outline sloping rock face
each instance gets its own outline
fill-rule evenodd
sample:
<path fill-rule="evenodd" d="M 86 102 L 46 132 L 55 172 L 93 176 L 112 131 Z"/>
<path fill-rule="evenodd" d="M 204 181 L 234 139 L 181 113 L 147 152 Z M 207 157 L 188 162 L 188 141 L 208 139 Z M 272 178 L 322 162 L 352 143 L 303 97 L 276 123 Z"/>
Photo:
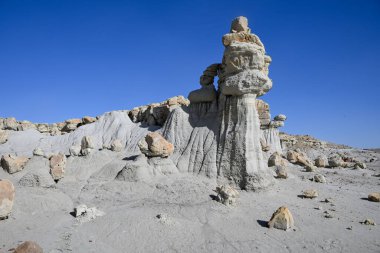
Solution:
<path fill-rule="evenodd" d="M 223 44 L 226 46 L 222 63 L 215 63 L 207 67 L 200 79 L 202 88 L 189 93 L 190 106 L 186 108 L 178 108 L 172 111 L 162 130 L 163 136 L 170 142 L 174 144 L 174 154 L 170 157 L 181 171 L 186 171 L 229 179 L 240 188 L 250 190 L 258 190 L 266 187 L 273 183 L 273 176 L 267 168 L 267 161 L 263 156 L 261 140 L 263 136 L 262 125 L 269 126 L 273 123 L 270 121 L 269 106 L 263 102 L 257 102 L 256 97 L 263 95 L 271 89 L 272 83 L 268 76 L 268 68 L 271 58 L 265 55 L 265 49 L 259 38 L 255 35 L 250 33 L 246 18 L 240 16 L 232 22 L 230 33 L 223 36 Z M 282 152 L 278 132 L 274 132 L 278 138 L 273 142 L 278 151 Z M 216 91 L 213 83 L 215 75 L 218 75 L 218 88 Z M 258 111 L 256 107 L 257 103 L 263 105 Z M 277 127 L 284 124 L 276 124 Z M 269 136 L 268 141 L 272 143 Z"/>

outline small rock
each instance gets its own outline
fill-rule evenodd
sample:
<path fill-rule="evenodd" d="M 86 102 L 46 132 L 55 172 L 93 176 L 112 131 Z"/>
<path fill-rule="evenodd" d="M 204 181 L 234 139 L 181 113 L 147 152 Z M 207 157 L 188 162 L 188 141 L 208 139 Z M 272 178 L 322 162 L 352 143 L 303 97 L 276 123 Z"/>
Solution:
<path fill-rule="evenodd" d="M 336 167 L 344 167 L 345 164 L 343 160 L 340 156 L 336 155 L 336 156 L 331 157 L 328 159 L 329 165 L 329 167 L 333 168 Z"/>
<path fill-rule="evenodd" d="M 14 253 L 43 253 L 43 249 L 35 242 L 31 241 L 27 241 L 21 244 L 15 249 Z"/>
<path fill-rule="evenodd" d="M 324 217 L 327 218 L 333 218 L 334 216 L 330 213 L 327 211 L 324 212 Z"/>
<path fill-rule="evenodd" d="M 284 179 L 288 178 L 288 175 L 285 167 L 281 166 L 276 166 L 275 173 L 276 171 L 276 177 L 279 178 Z"/>
<path fill-rule="evenodd" d="M 366 169 L 366 167 L 367 167 L 365 163 L 361 162 L 357 162 L 356 164 L 355 162 L 354 169 Z"/>
<path fill-rule="evenodd" d="M 308 172 L 315 172 L 317 168 L 316 166 L 312 165 L 305 165 L 304 167 L 307 173 Z"/>
<path fill-rule="evenodd" d="M 85 214 L 88 208 L 85 204 L 81 204 L 74 208 L 74 213 L 75 217 L 78 217 L 84 214 L 84 212 Z"/>
<path fill-rule="evenodd" d="M 283 206 L 279 208 L 273 213 L 273 214 L 269 222 L 268 223 L 269 228 L 275 228 L 283 230 L 287 230 L 294 226 L 294 220 L 292 215 L 287 207 Z"/>
<path fill-rule="evenodd" d="M 276 166 L 280 166 L 285 167 L 287 164 L 285 159 L 283 158 L 282 157 L 278 152 L 274 152 L 269 158 L 268 161 L 268 165 L 269 167 Z"/>
<path fill-rule="evenodd" d="M 318 192 L 316 190 L 312 189 L 307 189 L 309 190 L 305 190 L 304 189 L 303 194 L 302 196 L 305 198 L 309 198 L 312 199 L 318 197 Z"/>
<path fill-rule="evenodd" d="M 40 148 L 36 148 L 35 150 L 34 148 L 33 155 L 38 156 L 44 156 L 44 153 L 42 149 Z"/>
<path fill-rule="evenodd" d="M 0 220 L 3 219 L 7 218 L 10 213 L 11 213 L 13 205 L 15 194 L 15 189 L 13 185 L 9 180 L 5 179 L 0 179 Z"/>
<path fill-rule="evenodd" d="M 21 171 L 24 167 L 29 159 L 28 157 L 18 157 L 8 154 L 4 155 L 3 155 L 1 159 L 1 165 L 7 172 L 11 174 Z"/>
<path fill-rule="evenodd" d="M 320 174 L 316 174 L 315 176 L 314 174 L 314 181 L 318 183 L 326 183 L 326 180 L 324 176 Z"/>
<path fill-rule="evenodd" d="M 327 203 L 331 203 L 334 201 L 330 198 L 326 198 L 322 201 L 321 202 Z"/>
<path fill-rule="evenodd" d="M 124 146 L 121 141 L 122 140 L 117 139 L 113 141 L 112 142 L 110 146 L 110 149 L 115 152 L 119 152 L 123 150 Z"/>
<path fill-rule="evenodd" d="M 359 222 L 364 225 L 369 225 L 376 226 L 376 222 L 375 224 L 374 220 L 370 219 L 366 218 L 368 219 L 366 219 L 362 222 Z"/>
<path fill-rule="evenodd" d="M 326 156 L 319 156 L 319 157 L 315 159 L 315 165 L 318 167 L 323 168 L 328 167 L 328 164 L 329 166 L 328 160 Z"/>
<path fill-rule="evenodd" d="M 77 220 L 82 223 L 91 221 L 97 217 L 103 216 L 106 214 L 95 207 L 89 208 L 85 205 L 83 204 L 78 206 L 74 209 L 74 214 Z"/>
<path fill-rule="evenodd" d="M 239 192 L 235 189 L 232 187 L 228 185 L 225 185 L 221 186 L 217 186 L 215 190 L 213 190 L 217 193 L 218 201 L 228 206 L 229 205 L 235 205 L 236 203 L 236 201 L 239 196 Z"/>
<path fill-rule="evenodd" d="M 160 157 L 164 158 L 167 157 L 172 154 L 174 150 L 174 145 L 169 142 L 160 134 L 156 132 L 149 132 L 138 144 L 138 145 L 142 153 L 149 157 Z"/>
<path fill-rule="evenodd" d="M 368 200 L 374 202 L 380 202 L 380 193 L 378 192 L 373 192 L 372 194 L 371 192 L 368 196 Z"/>

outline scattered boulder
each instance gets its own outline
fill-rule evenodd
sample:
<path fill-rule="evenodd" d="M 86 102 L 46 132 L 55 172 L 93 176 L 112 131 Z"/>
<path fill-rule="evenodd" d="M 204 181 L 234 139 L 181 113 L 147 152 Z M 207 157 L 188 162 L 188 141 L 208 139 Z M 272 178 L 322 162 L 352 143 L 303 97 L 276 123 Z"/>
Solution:
<path fill-rule="evenodd" d="M 85 156 L 89 154 L 90 154 L 95 147 L 92 139 L 91 136 L 84 136 L 81 141 L 81 153 L 84 157 Z"/>
<path fill-rule="evenodd" d="M 112 142 L 110 146 L 110 149 L 115 152 L 119 152 L 123 150 L 124 146 L 121 141 L 120 139 L 117 139 L 113 141 Z"/>
<path fill-rule="evenodd" d="M 24 167 L 29 159 L 28 157 L 23 157 L 25 156 L 19 157 L 18 157 L 8 154 L 4 155 L 3 155 L 1 159 L 1 165 L 5 171 L 6 170 L 8 173 L 12 174 L 20 171 L 23 170 Z"/>
<path fill-rule="evenodd" d="M 325 168 L 329 166 L 329 164 L 328 160 L 326 156 L 319 156 L 319 157 L 315 159 L 315 166 L 321 168 Z"/>
<path fill-rule="evenodd" d="M 338 167 L 343 167 L 345 166 L 345 162 L 343 161 L 342 157 L 341 157 L 337 155 L 335 156 L 333 156 L 328 159 L 329 167 L 333 168 Z"/>
<path fill-rule="evenodd" d="M 74 145 L 69 148 L 69 152 L 71 156 L 79 156 L 81 153 L 81 146 L 75 145 Z"/>
<path fill-rule="evenodd" d="M 7 132 L 0 129 L 0 145 L 6 143 L 8 139 L 8 134 Z"/>
<path fill-rule="evenodd" d="M 320 183 L 325 183 L 327 182 L 324 176 L 320 174 L 318 174 L 314 175 L 314 178 L 313 178 L 315 182 Z"/>
<path fill-rule="evenodd" d="M 366 219 L 362 222 L 359 222 L 364 225 L 369 225 L 376 226 L 376 222 L 375 224 L 374 220 L 370 219 L 366 218 L 368 219 Z"/>
<path fill-rule="evenodd" d="M 10 213 L 11 213 L 13 205 L 15 194 L 15 189 L 13 185 L 9 180 L 5 179 L 0 179 L 0 220 L 3 219 L 7 218 Z"/>
<path fill-rule="evenodd" d="M 294 220 L 292 215 L 288 208 L 284 206 L 283 206 L 279 208 L 273 213 L 271 218 L 269 222 L 268 223 L 268 227 L 270 228 L 274 228 L 284 230 L 286 231 L 292 227 L 294 227 Z"/>
<path fill-rule="evenodd" d="M 311 165 L 305 165 L 304 167 L 306 172 L 315 172 L 317 168 L 316 166 L 309 164 Z"/>
<path fill-rule="evenodd" d="M 317 190 L 311 189 L 307 189 L 309 190 L 304 190 L 303 193 L 302 197 L 304 198 L 308 198 L 312 199 L 318 197 L 318 193 Z"/>
<path fill-rule="evenodd" d="M 14 253 L 43 253 L 43 249 L 35 242 L 31 241 L 25 241 L 25 242 L 21 244 L 15 249 Z"/>
<path fill-rule="evenodd" d="M 286 167 L 287 163 L 285 159 L 283 158 L 282 157 L 278 152 L 275 152 L 269 157 L 268 164 L 269 167 L 276 166 Z"/>
<path fill-rule="evenodd" d="M 292 163 L 295 164 L 297 164 L 303 166 L 307 166 L 311 168 L 314 166 L 314 165 L 305 154 L 299 151 L 298 151 L 291 150 L 287 152 L 287 160 Z"/>
<path fill-rule="evenodd" d="M 287 175 L 286 167 L 282 166 L 276 166 L 275 172 L 276 174 L 276 178 L 279 178 L 284 179 L 288 178 L 288 173 Z"/>
<path fill-rule="evenodd" d="M 357 162 L 356 164 L 355 162 L 354 169 L 366 169 L 367 166 L 366 165 L 364 162 Z"/>
<path fill-rule="evenodd" d="M 57 181 L 64 177 L 66 162 L 66 157 L 64 154 L 60 153 L 58 154 L 52 155 L 50 158 L 50 173 L 55 181 Z"/>
<path fill-rule="evenodd" d="M 34 148 L 33 155 L 38 156 L 44 156 L 44 153 L 42 149 L 40 148 L 36 148 L 35 150 Z"/>
<path fill-rule="evenodd" d="M 172 154 L 174 150 L 174 145 L 169 142 L 160 134 L 156 132 L 149 132 L 138 144 L 138 145 L 142 153 L 149 157 L 163 157 L 161 158 L 167 157 Z"/>
<path fill-rule="evenodd" d="M 236 201 L 239 196 L 239 192 L 231 186 L 227 185 L 223 185 L 221 186 L 217 186 L 215 190 L 214 190 L 217 194 L 217 200 L 225 205 L 235 205 L 236 203 Z"/>
<path fill-rule="evenodd" d="M 380 202 L 380 193 L 378 192 L 373 192 L 372 194 L 371 192 L 368 196 L 368 200 L 374 202 Z"/>

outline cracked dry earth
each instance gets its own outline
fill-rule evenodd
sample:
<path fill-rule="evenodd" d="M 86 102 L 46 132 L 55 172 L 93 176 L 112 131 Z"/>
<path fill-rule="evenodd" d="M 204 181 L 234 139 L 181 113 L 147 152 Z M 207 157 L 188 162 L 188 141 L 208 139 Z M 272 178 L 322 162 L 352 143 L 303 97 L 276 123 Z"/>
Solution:
<path fill-rule="evenodd" d="M 194 176 L 186 173 L 160 177 L 148 182 L 127 182 L 115 180 L 115 176 L 125 163 L 124 156 L 105 151 L 99 151 L 87 157 L 78 157 L 68 160 L 65 178 L 55 185 L 47 187 L 28 187 L 17 185 L 18 181 L 31 167 L 9 178 L 17 186 L 14 209 L 10 217 L 0 222 L 0 252 L 4 253 L 22 241 L 33 240 L 39 243 L 45 252 L 198 252 L 372 252 L 380 252 L 380 226 L 367 226 L 359 223 L 369 217 L 380 224 L 380 204 L 366 200 L 368 193 L 379 190 L 380 178 L 376 176 L 380 173 L 380 159 L 368 165 L 367 169 L 362 170 L 342 169 L 318 169 L 317 173 L 323 174 L 327 180 L 326 185 L 308 180 L 316 173 L 305 172 L 301 166 L 289 165 L 288 169 L 289 179 L 276 180 L 276 184 L 269 190 L 255 193 L 242 191 L 236 206 L 226 206 L 213 200 L 216 181 L 200 176 Z M 295 228 L 287 232 L 280 230 L 267 228 L 266 223 L 274 211 L 281 205 L 286 205 L 292 213 L 295 220 Z M 70 214 L 75 206 L 82 203 L 102 211 L 106 214 L 88 222 L 80 222 Z M 303 199 L 298 197 L 304 189 L 317 189 L 319 196 L 314 199 Z M 42 158 L 34 157 L 30 167 L 47 166 Z M 325 211 L 329 212 L 332 218 L 325 218 Z"/>

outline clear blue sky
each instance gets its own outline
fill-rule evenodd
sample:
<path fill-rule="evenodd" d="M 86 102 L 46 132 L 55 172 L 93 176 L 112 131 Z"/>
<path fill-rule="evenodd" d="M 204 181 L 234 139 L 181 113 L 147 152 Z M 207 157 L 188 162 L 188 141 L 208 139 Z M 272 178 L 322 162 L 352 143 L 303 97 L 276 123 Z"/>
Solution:
<path fill-rule="evenodd" d="M 380 147 L 380 0 L 343 1 L 273 1 L 269 0 L 229 1 L 220 0 L 216 1 L 195 0 L 189 1 L 163 1 L 29 0 L 0 0 L 0 117 L 13 116 L 20 120 L 29 120 L 35 122 L 58 122 L 65 119 L 90 115 L 95 116 L 111 110 L 128 109 L 153 102 L 158 102 L 179 94 L 187 96 L 190 91 L 199 87 L 198 79 L 205 67 L 212 63 L 220 62 L 223 54 L 221 36 L 229 31 L 230 21 L 236 16 L 243 15 L 249 17 L 251 30 L 260 37 L 273 61 L 270 67 L 270 76 L 273 80 L 273 89 L 262 98 L 270 103 L 273 116 L 279 113 L 285 113 L 289 117 L 283 130 L 295 134 L 309 134 L 325 140 L 361 147 Z"/>

